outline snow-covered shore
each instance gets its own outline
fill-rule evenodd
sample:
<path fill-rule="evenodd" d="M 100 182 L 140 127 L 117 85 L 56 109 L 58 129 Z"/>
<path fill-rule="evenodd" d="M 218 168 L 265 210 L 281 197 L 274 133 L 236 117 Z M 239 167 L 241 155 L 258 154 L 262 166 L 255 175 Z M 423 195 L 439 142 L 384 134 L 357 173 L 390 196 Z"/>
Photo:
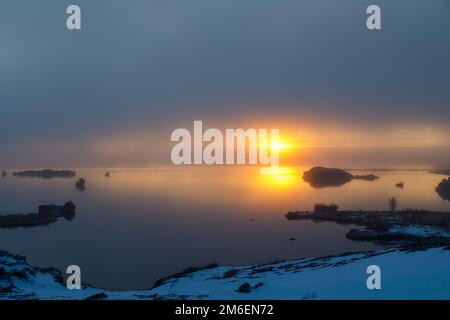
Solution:
<path fill-rule="evenodd" d="M 158 286 L 146 291 L 128 292 L 114 292 L 88 287 L 78 290 L 68 290 L 63 284 L 61 274 L 56 269 L 40 269 L 29 265 L 23 257 L 11 255 L 5 252 L 0 252 L 0 299 L 296 299 L 450 299 L 450 278 L 447 273 L 450 268 L 450 251 L 446 248 L 424 248 L 416 249 L 395 248 L 372 252 L 351 253 L 321 258 L 292 260 L 264 265 L 241 267 L 229 267 L 221 266 L 197 271 L 168 278 L 160 282 Z M 381 269 L 381 290 L 369 290 L 366 285 L 368 275 L 366 271 L 369 265 L 378 265 Z"/>

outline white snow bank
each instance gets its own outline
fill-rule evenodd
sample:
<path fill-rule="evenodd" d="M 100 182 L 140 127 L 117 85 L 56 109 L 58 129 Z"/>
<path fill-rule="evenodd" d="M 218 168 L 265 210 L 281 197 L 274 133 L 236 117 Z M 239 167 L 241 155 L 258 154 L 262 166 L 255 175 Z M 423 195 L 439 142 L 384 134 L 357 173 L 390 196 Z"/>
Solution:
<path fill-rule="evenodd" d="M 6 270 L 0 273 L 0 289 L 8 283 L 13 286 L 8 290 L 0 290 L 0 299 L 84 299 L 98 294 L 107 299 L 152 299 L 156 298 L 171 299 L 450 299 L 450 278 L 448 274 L 450 267 L 450 251 L 439 248 L 426 249 L 428 250 L 407 252 L 396 249 L 349 254 L 324 258 L 295 260 L 265 265 L 234 268 L 228 267 L 219 267 L 195 272 L 182 277 L 168 279 L 162 285 L 151 290 L 135 292 L 114 292 L 91 288 L 85 288 L 81 290 L 69 290 L 58 282 L 54 274 L 29 266 L 26 262 L 16 260 L 10 256 L 0 256 L 0 270 Z M 369 290 L 366 285 L 367 277 L 366 270 L 369 265 L 378 265 L 381 269 L 381 290 Z M 235 291 L 244 283 L 248 283 L 252 288 L 250 293 L 243 293 Z M 21 277 L 13 275 L 14 271 L 22 272 Z"/>

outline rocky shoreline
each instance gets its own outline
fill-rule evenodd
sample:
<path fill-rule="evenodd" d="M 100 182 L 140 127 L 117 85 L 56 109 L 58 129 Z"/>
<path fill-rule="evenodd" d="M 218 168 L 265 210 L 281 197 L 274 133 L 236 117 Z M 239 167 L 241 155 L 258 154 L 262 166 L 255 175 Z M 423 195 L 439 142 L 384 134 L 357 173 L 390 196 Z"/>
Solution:
<path fill-rule="evenodd" d="M 358 241 L 372 241 L 379 244 L 406 243 L 411 243 L 436 246 L 450 245 L 450 212 L 434 212 L 423 210 L 407 209 L 393 212 L 387 211 L 338 211 L 336 206 L 332 211 L 313 211 L 315 212 L 303 211 L 289 212 L 285 215 L 288 220 L 308 220 L 318 222 L 332 222 L 343 225 L 355 225 L 363 228 L 353 229 L 346 234 L 346 238 Z"/>

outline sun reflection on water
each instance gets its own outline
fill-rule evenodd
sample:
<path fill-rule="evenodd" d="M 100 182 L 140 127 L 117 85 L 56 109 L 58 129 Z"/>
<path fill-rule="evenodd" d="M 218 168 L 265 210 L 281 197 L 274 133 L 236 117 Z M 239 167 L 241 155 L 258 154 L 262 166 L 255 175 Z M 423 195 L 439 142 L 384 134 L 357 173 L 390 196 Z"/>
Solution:
<path fill-rule="evenodd" d="M 298 168 L 290 167 L 260 167 L 260 175 L 262 183 L 266 186 L 280 188 L 287 188 L 292 187 L 299 184 L 299 180 L 300 172 Z"/>

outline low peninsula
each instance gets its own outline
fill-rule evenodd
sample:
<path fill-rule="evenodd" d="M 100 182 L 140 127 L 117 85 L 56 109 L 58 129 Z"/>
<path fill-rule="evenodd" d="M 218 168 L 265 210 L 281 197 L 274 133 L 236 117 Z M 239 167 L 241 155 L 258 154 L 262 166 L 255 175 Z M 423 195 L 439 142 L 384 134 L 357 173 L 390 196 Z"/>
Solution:
<path fill-rule="evenodd" d="M 353 240 L 364 241 L 369 241 L 384 245 L 389 244 L 404 243 L 428 245 L 433 247 L 450 244 L 450 212 L 444 212 L 413 209 L 406 209 L 390 211 L 360 211 L 338 210 L 337 205 L 316 205 L 313 212 L 303 211 L 288 212 L 285 216 L 288 220 L 308 220 L 318 222 L 332 222 L 343 225 L 354 225 L 362 228 L 352 229 L 346 234 L 346 238 Z"/>
<path fill-rule="evenodd" d="M 63 217 L 68 220 L 72 220 L 75 216 L 75 206 L 73 202 L 69 201 L 62 205 L 41 205 L 38 209 L 38 213 L 18 214 L 0 215 L 0 228 L 8 228 L 29 227 L 47 225 L 56 222 L 58 218 Z"/>

